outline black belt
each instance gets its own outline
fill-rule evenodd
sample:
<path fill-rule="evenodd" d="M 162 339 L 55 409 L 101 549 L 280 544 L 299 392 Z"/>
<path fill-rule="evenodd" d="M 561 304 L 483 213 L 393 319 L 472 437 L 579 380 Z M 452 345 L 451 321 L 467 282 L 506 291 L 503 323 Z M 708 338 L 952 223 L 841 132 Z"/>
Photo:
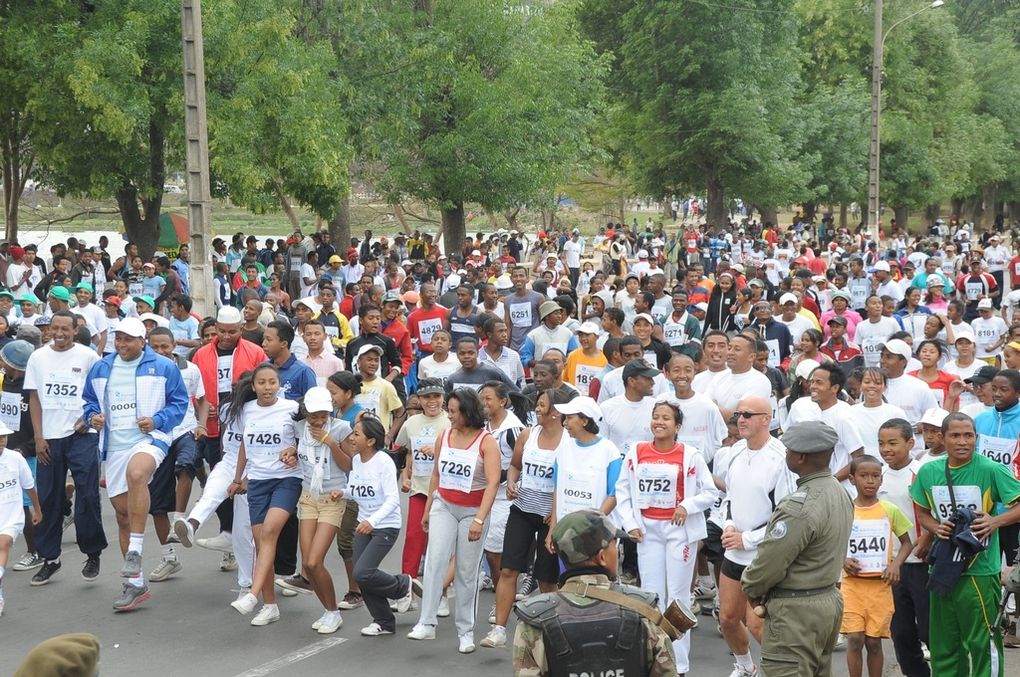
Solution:
<path fill-rule="evenodd" d="M 832 585 L 823 587 L 810 589 L 799 590 L 779 588 L 774 588 L 769 594 L 769 598 L 775 599 L 778 598 L 792 598 L 814 596 L 833 591 L 836 588 Z"/>

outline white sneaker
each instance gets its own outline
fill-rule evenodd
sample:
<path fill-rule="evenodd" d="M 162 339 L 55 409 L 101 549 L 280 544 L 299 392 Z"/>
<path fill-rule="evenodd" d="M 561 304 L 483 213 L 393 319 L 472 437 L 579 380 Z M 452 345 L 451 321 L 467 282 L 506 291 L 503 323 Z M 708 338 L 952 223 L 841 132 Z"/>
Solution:
<path fill-rule="evenodd" d="M 450 610 L 448 597 L 446 595 L 442 595 L 437 610 L 437 617 L 444 618 L 450 616 Z"/>
<path fill-rule="evenodd" d="M 922 642 L 921 644 L 923 657 L 925 661 L 930 663 L 931 659 L 930 649 L 929 651 L 928 645 Z"/>
<path fill-rule="evenodd" d="M 499 626 L 494 626 L 480 643 L 481 646 L 485 648 L 496 648 L 505 647 L 507 640 L 506 628 Z"/>
<path fill-rule="evenodd" d="M 242 615 L 248 615 L 254 610 L 258 603 L 258 598 L 249 591 L 242 591 L 234 602 L 231 603 L 231 606 Z"/>
<path fill-rule="evenodd" d="M 155 582 L 163 581 L 180 571 L 183 567 L 181 563 L 175 559 L 172 560 L 162 559 L 157 567 L 149 574 L 149 580 Z"/>
<path fill-rule="evenodd" d="M 185 547 L 190 548 L 195 542 L 195 535 L 194 528 L 187 519 L 176 519 L 172 525 L 172 529 L 180 544 Z"/>
<path fill-rule="evenodd" d="M 323 617 L 317 629 L 319 634 L 331 634 L 336 632 L 343 625 L 343 620 L 339 611 L 335 611 L 331 612 L 327 612 Z"/>
<path fill-rule="evenodd" d="M 415 640 L 434 640 L 436 636 L 435 626 L 420 624 L 416 624 L 407 635 L 408 638 Z"/>
<path fill-rule="evenodd" d="M 197 539 L 194 544 L 206 549 L 215 550 L 222 552 L 233 552 L 233 547 L 231 539 L 220 532 L 216 537 Z M 185 544 L 182 537 L 182 545 Z M 177 531 L 179 537 L 182 535 Z"/>
<path fill-rule="evenodd" d="M 493 603 L 490 609 L 488 617 L 488 622 L 493 626 L 496 622 L 496 605 L 497 604 Z"/>
<path fill-rule="evenodd" d="M 463 654 L 473 653 L 476 649 L 474 642 L 472 633 L 467 633 L 459 637 L 459 652 Z"/>
<path fill-rule="evenodd" d="M 391 635 L 395 633 L 392 631 L 383 629 L 378 623 L 373 622 L 369 625 L 361 629 L 360 634 L 364 636 L 374 636 Z"/>
<path fill-rule="evenodd" d="M 729 677 L 753 677 L 757 676 L 758 672 L 757 666 L 752 666 L 750 672 L 738 664 L 734 664 L 734 670 L 731 672 Z"/>
<path fill-rule="evenodd" d="M 280 613 L 277 605 L 264 605 L 255 617 L 251 620 L 250 624 L 253 626 L 264 626 L 277 621 L 280 619 Z"/>
<path fill-rule="evenodd" d="M 692 595 L 693 599 L 700 600 L 712 600 L 716 594 L 716 585 L 706 585 L 699 583 L 693 588 Z"/>
<path fill-rule="evenodd" d="M 313 623 L 311 627 L 314 630 L 318 630 L 322 624 L 332 612 L 328 611 L 324 611 L 323 615 Z"/>
<path fill-rule="evenodd" d="M 480 574 L 478 581 L 478 590 L 496 590 L 492 579 L 489 575 L 485 574 Z"/>
<path fill-rule="evenodd" d="M 391 607 L 396 613 L 406 613 L 411 610 L 413 602 L 413 594 L 409 587 L 408 593 L 403 597 L 392 602 Z"/>

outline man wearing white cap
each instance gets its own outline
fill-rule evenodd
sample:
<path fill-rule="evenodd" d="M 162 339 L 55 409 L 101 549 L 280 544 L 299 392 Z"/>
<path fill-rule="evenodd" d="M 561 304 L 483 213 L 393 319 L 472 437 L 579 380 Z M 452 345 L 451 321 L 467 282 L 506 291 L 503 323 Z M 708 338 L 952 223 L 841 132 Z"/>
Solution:
<path fill-rule="evenodd" d="M 88 372 L 100 358 L 95 352 L 74 342 L 74 315 L 67 311 L 54 313 L 50 325 L 52 342 L 33 352 L 27 363 L 23 390 L 29 393 L 29 403 L 38 461 L 37 486 L 43 511 L 42 521 L 35 529 L 37 552 L 46 561 L 31 580 L 34 586 L 45 585 L 60 568 L 61 541 L 66 474 L 70 472 L 75 485 L 74 521 L 78 548 L 88 557 L 81 574 L 86 581 L 92 582 L 99 576 L 99 555 L 108 546 L 101 519 L 99 489 L 100 470 L 96 436 L 81 419 L 82 395 Z"/>
<path fill-rule="evenodd" d="M 647 250 L 642 249 L 637 252 L 638 261 L 631 267 L 630 272 L 638 276 L 639 280 L 643 278 L 648 274 L 650 268 L 648 260 L 649 256 Z"/>
<path fill-rule="evenodd" d="M 891 268 L 888 262 L 884 261 L 878 261 L 874 267 L 874 275 L 872 279 L 873 294 L 880 296 L 889 296 L 898 302 L 903 299 L 903 289 L 892 279 L 891 272 Z"/>
<path fill-rule="evenodd" d="M 796 294 L 788 292 L 782 295 L 779 300 L 779 305 L 782 313 L 774 319 L 778 322 L 787 326 L 793 343 L 793 348 L 798 348 L 803 332 L 809 329 L 815 328 L 814 324 L 807 318 L 799 313 L 800 307 L 800 301 Z"/>
<path fill-rule="evenodd" d="M 209 415 L 204 424 L 208 435 L 201 445 L 202 455 L 212 469 L 220 461 L 222 454 L 219 419 L 220 402 L 226 399 L 240 376 L 266 360 L 267 356 L 261 347 L 241 337 L 242 318 L 240 311 L 233 307 L 227 306 L 219 309 L 216 319 L 216 337 L 208 344 L 198 349 L 192 360 L 202 374 L 203 386 L 209 406 Z M 227 499 L 217 509 L 222 533 L 211 539 L 201 539 L 199 545 L 222 551 L 226 565 L 232 551 L 230 532 L 233 521 L 233 502 Z"/>
<path fill-rule="evenodd" d="M 863 352 L 865 366 L 873 367 L 879 365 L 881 346 L 895 333 L 900 330 L 900 324 L 893 318 L 882 315 L 883 303 L 880 297 L 876 295 L 870 295 L 866 302 L 867 319 L 857 324 L 854 333 L 853 341 Z"/>
<path fill-rule="evenodd" d="M 982 298 L 977 305 L 978 317 L 970 322 L 973 332 L 976 345 L 976 358 L 995 366 L 999 360 L 1005 344 L 1008 340 L 1009 330 L 1005 322 L 1001 317 L 994 314 L 993 303 L 990 298 Z"/>
<path fill-rule="evenodd" d="M 83 419 L 101 434 L 106 466 L 107 493 L 116 512 L 122 553 L 126 559 L 119 575 L 126 579 L 122 595 L 114 604 L 115 611 L 130 611 L 149 598 L 142 571 L 142 555 L 145 526 L 150 508 L 149 483 L 156 469 L 168 454 L 174 428 L 182 422 L 189 402 L 188 392 L 176 364 L 154 352 L 145 342 L 146 330 L 139 319 L 127 318 L 119 324 L 115 333 L 115 353 L 107 356 L 93 366 L 85 383 Z"/>
<path fill-rule="evenodd" d="M 911 348 L 901 339 L 892 339 L 883 344 L 880 351 L 880 366 L 888 374 L 886 398 L 889 402 L 902 408 L 910 424 L 916 426 L 926 410 L 939 407 L 932 390 L 924 381 L 904 373 L 908 362 L 912 356 Z"/>

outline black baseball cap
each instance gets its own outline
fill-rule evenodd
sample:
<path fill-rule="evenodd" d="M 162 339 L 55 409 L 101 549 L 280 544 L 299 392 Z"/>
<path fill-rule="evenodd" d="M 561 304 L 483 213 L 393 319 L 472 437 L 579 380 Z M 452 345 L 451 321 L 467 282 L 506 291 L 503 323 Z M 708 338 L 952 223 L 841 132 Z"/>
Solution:
<path fill-rule="evenodd" d="M 634 359 L 626 363 L 623 368 L 622 377 L 624 385 L 630 377 L 641 376 L 645 376 L 650 378 L 654 378 L 662 373 L 658 370 L 650 366 L 642 359 Z"/>
<path fill-rule="evenodd" d="M 968 378 L 964 379 L 964 382 L 973 385 L 982 385 L 991 381 L 996 376 L 999 374 L 999 370 L 991 365 L 981 367 L 975 374 Z"/>

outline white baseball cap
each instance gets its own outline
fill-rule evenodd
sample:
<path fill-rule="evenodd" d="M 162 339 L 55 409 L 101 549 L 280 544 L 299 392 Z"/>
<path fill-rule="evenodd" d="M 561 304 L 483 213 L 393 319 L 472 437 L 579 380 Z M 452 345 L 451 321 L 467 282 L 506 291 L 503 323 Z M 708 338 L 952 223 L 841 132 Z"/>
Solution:
<path fill-rule="evenodd" d="M 146 335 L 146 330 L 142 321 L 137 318 L 125 318 L 116 326 L 115 333 L 122 333 L 135 338 L 144 338 Z"/>
<path fill-rule="evenodd" d="M 787 303 L 797 303 L 798 299 L 796 295 L 792 293 L 788 292 L 782 295 L 779 300 L 781 306 Z"/>
<path fill-rule="evenodd" d="M 881 346 L 882 350 L 898 355 L 909 361 L 912 356 L 912 351 L 909 345 L 904 341 L 900 339 L 891 339 Z"/>
<path fill-rule="evenodd" d="M 554 405 L 554 408 L 563 415 L 577 414 L 581 414 L 597 422 L 601 421 L 603 417 L 602 411 L 594 399 L 582 396 L 576 397 L 568 402 Z"/>
<path fill-rule="evenodd" d="M 649 256 L 647 251 L 643 249 L 639 250 L 637 255 L 639 259 L 648 258 Z"/>
<path fill-rule="evenodd" d="M 303 402 L 306 412 L 310 413 L 327 412 L 332 412 L 333 408 L 330 392 L 324 387 L 315 386 L 309 389 L 304 396 Z"/>
<path fill-rule="evenodd" d="M 941 428 L 943 421 L 950 413 L 946 410 L 938 407 L 926 409 L 918 424 L 925 424 L 935 426 Z"/>
<path fill-rule="evenodd" d="M 600 329 L 598 325 L 590 321 L 586 321 L 577 328 L 576 333 L 580 334 L 580 333 L 597 335 L 600 333 Z"/>
<path fill-rule="evenodd" d="M 878 271 L 890 272 L 891 270 L 889 263 L 885 261 L 878 261 L 875 265 L 873 270 Z"/>
<path fill-rule="evenodd" d="M 797 366 L 795 372 L 796 377 L 807 379 L 810 375 L 820 364 L 818 361 L 808 358 L 800 361 Z"/>
<path fill-rule="evenodd" d="M 639 320 L 645 320 L 650 324 L 654 326 L 655 322 L 653 318 L 650 314 L 646 313 L 638 313 L 633 319 L 634 325 Z"/>
<path fill-rule="evenodd" d="M 368 352 L 375 352 L 379 355 L 382 356 L 384 353 L 383 349 L 379 346 L 374 344 L 365 344 L 359 349 L 355 358 L 359 358 Z"/>
<path fill-rule="evenodd" d="M 977 305 L 977 310 L 989 310 L 993 309 L 993 305 L 992 300 L 988 298 L 984 298 L 979 301 Z"/>

